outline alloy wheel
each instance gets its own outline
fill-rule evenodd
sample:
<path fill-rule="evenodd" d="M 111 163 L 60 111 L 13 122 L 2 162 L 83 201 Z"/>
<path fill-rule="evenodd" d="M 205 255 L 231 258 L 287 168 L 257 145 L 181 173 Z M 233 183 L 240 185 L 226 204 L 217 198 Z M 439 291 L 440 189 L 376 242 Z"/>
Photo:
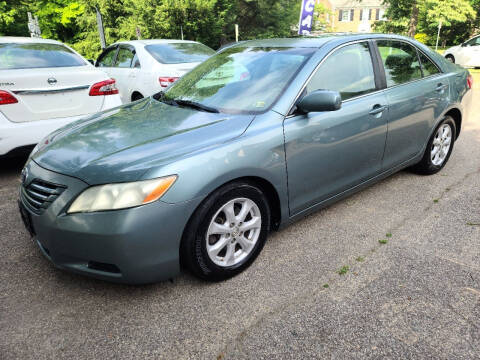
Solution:
<path fill-rule="evenodd" d="M 251 253 L 260 236 L 262 219 L 259 208 L 254 201 L 247 198 L 237 198 L 229 201 L 220 208 L 211 219 L 206 235 L 206 245 L 208 255 L 212 262 L 221 267 L 229 267 L 240 263 Z"/>
<path fill-rule="evenodd" d="M 449 124 L 442 124 L 437 131 L 432 143 L 431 154 L 431 160 L 433 165 L 437 166 L 441 166 L 445 160 L 449 152 L 451 144 L 452 138 L 452 130 Z"/>

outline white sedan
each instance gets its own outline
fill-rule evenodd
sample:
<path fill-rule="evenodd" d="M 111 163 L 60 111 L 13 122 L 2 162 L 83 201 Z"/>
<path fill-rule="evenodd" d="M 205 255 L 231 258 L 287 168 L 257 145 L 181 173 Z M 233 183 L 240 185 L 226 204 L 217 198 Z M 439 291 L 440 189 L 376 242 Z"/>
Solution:
<path fill-rule="evenodd" d="M 135 40 L 116 43 L 106 48 L 98 58 L 95 65 L 100 68 L 116 81 L 123 103 L 137 100 L 154 94 L 166 88 L 184 74 L 215 53 L 212 49 L 198 42 L 177 40 Z"/>
<path fill-rule="evenodd" d="M 48 134 L 60 127 L 87 115 L 122 105 L 114 81 L 103 72 L 95 68 L 71 48 L 59 42 L 45 39 L 14 37 L 0 37 L 0 156 L 12 155 L 37 143 Z"/>
<path fill-rule="evenodd" d="M 445 58 L 455 63 L 464 67 L 480 67 L 480 36 L 476 36 L 463 43 L 460 45 L 452 47 L 446 50 L 444 54 Z"/>

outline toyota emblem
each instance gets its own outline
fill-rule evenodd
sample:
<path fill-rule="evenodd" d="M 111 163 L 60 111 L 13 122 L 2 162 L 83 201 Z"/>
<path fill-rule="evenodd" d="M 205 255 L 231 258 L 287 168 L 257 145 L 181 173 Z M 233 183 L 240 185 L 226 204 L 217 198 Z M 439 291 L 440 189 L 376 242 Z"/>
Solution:
<path fill-rule="evenodd" d="M 47 82 L 49 83 L 47 84 L 54 85 L 58 82 L 57 81 L 55 78 L 51 77 L 52 78 L 48 78 Z"/>

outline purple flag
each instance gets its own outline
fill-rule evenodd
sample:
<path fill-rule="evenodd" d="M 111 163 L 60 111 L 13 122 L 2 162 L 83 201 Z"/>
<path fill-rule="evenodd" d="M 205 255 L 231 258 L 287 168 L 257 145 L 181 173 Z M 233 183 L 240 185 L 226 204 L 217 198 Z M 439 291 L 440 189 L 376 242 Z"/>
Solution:
<path fill-rule="evenodd" d="M 299 29 L 298 33 L 301 35 L 306 35 L 310 34 L 312 27 L 313 19 L 313 15 L 315 3 L 315 0 L 303 0 L 301 9 L 300 14 L 299 25 Z"/>

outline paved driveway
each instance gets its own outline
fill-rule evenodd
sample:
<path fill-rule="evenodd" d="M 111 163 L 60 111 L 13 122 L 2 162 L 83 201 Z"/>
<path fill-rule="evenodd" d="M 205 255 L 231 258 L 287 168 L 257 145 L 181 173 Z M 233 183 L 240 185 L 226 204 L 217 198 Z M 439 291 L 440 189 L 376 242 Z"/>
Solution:
<path fill-rule="evenodd" d="M 467 359 L 480 358 L 480 120 L 479 116 L 470 118 L 446 168 L 438 175 L 425 177 L 403 172 L 272 235 L 256 262 L 243 274 L 223 283 L 207 284 L 185 274 L 173 281 L 147 286 L 121 286 L 77 276 L 55 269 L 44 259 L 23 228 L 16 206 L 16 188 L 21 165 L 11 162 L 0 164 L 0 346 L 0 359 L 55 359 L 68 358 L 97 359 L 116 358 L 195 359 L 366 358 L 408 358 Z M 480 94 L 476 94 L 476 102 L 473 114 L 480 112 Z M 349 266 L 344 275 L 337 273 L 343 266 Z"/>

